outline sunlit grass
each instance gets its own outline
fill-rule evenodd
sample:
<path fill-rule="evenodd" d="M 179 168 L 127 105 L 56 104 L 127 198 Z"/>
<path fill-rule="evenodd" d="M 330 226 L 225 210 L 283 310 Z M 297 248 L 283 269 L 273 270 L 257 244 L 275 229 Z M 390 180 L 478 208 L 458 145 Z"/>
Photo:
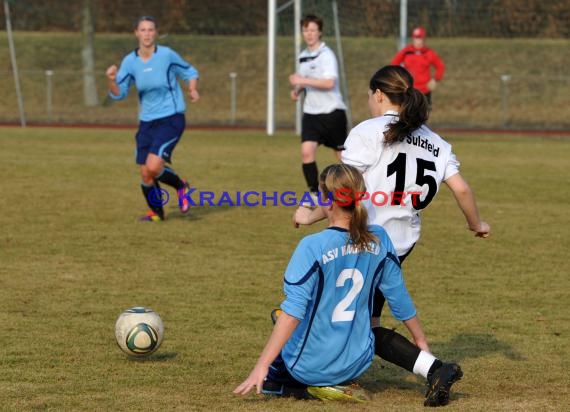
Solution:
<path fill-rule="evenodd" d="M 423 381 L 386 363 L 376 362 L 360 381 L 374 394 L 370 405 L 356 406 L 232 396 L 231 390 L 247 376 L 272 328 L 268 312 L 282 300 L 282 273 L 299 238 L 323 226 L 294 230 L 290 224 L 292 207 L 198 207 L 182 217 L 174 203 L 167 205 L 167 220 L 159 224 L 140 224 L 135 219 L 146 210 L 133 160 L 133 130 L 27 129 L 0 129 L 0 171 L 3 177 L 0 201 L 0 397 L 3 410 L 161 410 L 268 411 L 423 410 Z M 450 136 L 465 176 L 476 192 L 482 216 L 492 225 L 492 236 L 487 241 L 472 237 L 449 191 L 445 187 L 423 214 L 423 235 L 403 269 L 434 352 L 443 358 L 461 362 L 466 375 L 453 392 L 450 410 L 563 410 L 567 404 L 570 361 L 567 252 L 570 248 L 568 202 L 570 142 L 566 140 L 504 136 Z M 285 133 L 270 137 L 254 132 L 206 132 L 188 130 L 175 153 L 174 168 L 197 188 L 215 192 L 304 190 L 297 137 Z M 147 361 L 134 361 L 125 357 L 114 341 L 114 322 L 122 310 L 135 305 L 149 305 L 161 315 L 166 326 L 163 346 Z M 321 168 L 334 159 L 330 152 L 321 148 L 318 161 Z M 387 314 L 385 324 L 406 331 Z"/>

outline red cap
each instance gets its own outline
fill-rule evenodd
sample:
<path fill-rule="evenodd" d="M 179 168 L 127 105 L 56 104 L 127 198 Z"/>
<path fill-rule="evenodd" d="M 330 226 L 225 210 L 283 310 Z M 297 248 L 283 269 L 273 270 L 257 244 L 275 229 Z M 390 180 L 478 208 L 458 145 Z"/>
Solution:
<path fill-rule="evenodd" d="M 426 36 L 426 30 L 422 27 L 417 27 L 413 30 L 412 35 L 412 37 L 417 38 L 425 38 Z"/>

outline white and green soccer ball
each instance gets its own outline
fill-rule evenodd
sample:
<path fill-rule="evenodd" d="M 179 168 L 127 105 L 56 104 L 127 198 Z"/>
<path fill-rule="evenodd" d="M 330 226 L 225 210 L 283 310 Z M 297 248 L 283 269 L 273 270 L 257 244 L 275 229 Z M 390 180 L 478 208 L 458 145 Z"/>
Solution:
<path fill-rule="evenodd" d="M 160 346 L 162 342 L 164 334 L 164 326 L 161 318 L 156 312 L 149 308 L 143 307 L 133 307 L 121 313 L 116 322 L 115 327 L 115 335 L 117 343 L 122 350 L 127 354 L 134 357 L 145 357 L 155 352 Z"/>

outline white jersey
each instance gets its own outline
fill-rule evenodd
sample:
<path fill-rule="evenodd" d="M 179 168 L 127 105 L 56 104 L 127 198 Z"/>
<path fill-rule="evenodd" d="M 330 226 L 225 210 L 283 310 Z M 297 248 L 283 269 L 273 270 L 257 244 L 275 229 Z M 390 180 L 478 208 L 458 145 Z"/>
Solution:
<path fill-rule="evenodd" d="M 304 77 L 319 79 L 335 79 L 335 84 L 333 88 L 329 90 L 325 90 L 309 87 L 304 88 L 306 92 L 304 101 L 303 112 L 309 114 L 326 114 L 338 109 L 347 110 L 339 90 L 338 71 L 338 64 L 335 56 L 332 50 L 321 41 L 319 48 L 313 51 L 307 49 L 303 50 L 299 56 L 300 67 L 299 74 Z"/>
<path fill-rule="evenodd" d="M 398 113 L 390 110 L 385 115 L 362 122 L 352 129 L 345 143 L 345 149 L 342 153 L 342 161 L 359 169 L 363 174 L 370 198 L 363 202 L 369 214 L 369 224 L 376 224 L 386 228 L 399 256 L 406 254 L 419 239 L 421 227 L 419 212 L 429 204 L 438 191 L 441 183 L 459 172 L 459 163 L 454 155 L 450 144 L 424 125 L 412 133 L 401 142 L 385 145 L 384 133 L 388 124 L 397 119 Z"/>

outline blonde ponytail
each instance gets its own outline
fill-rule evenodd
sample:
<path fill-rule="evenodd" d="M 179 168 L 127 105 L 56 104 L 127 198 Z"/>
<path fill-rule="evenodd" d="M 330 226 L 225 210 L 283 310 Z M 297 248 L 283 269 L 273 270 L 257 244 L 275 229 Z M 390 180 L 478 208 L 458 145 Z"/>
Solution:
<path fill-rule="evenodd" d="M 374 244 L 378 244 L 379 240 L 368 228 L 368 213 L 361 200 L 362 196 L 366 191 L 364 180 L 360 172 L 354 167 L 344 164 L 335 164 L 329 166 L 323 170 L 320 176 L 321 188 L 325 198 L 330 199 L 342 208 L 351 214 L 351 217 L 348 231 L 350 240 L 355 248 L 359 251 L 368 251 L 372 249 Z M 339 193 L 342 193 L 342 200 L 337 197 Z"/>

